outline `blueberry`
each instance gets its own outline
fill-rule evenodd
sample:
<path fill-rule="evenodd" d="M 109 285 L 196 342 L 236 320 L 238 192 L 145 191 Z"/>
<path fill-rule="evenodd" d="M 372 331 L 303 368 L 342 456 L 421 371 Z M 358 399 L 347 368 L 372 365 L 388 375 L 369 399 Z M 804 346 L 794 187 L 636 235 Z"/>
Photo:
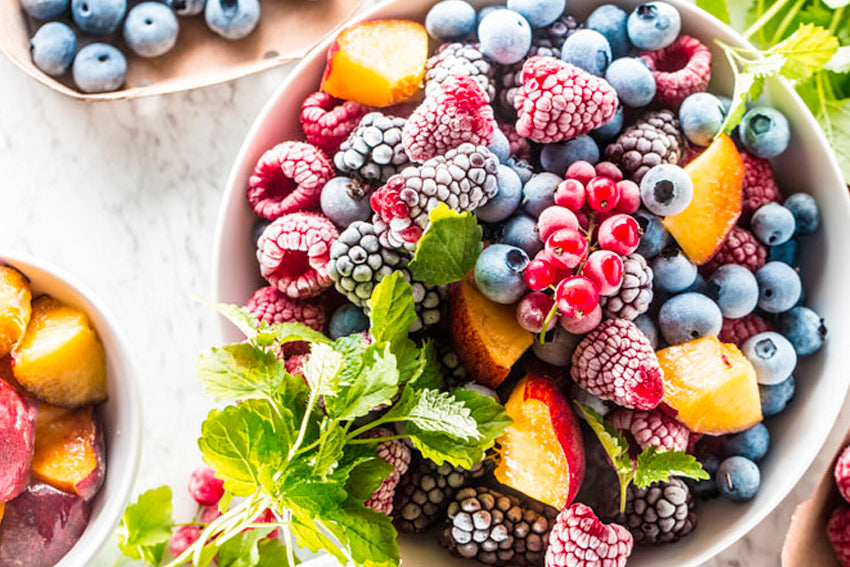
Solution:
<path fill-rule="evenodd" d="M 477 15 L 475 9 L 468 3 L 462 0 L 444 0 L 433 5 L 426 16 L 425 23 L 426 29 L 431 36 L 442 41 L 452 41 L 464 39 L 474 32 L 477 21 Z"/>
<path fill-rule="evenodd" d="M 66 13 L 70 4 L 70 0 L 21 0 L 21 4 L 24 9 L 31 17 L 43 20 L 47 20 L 59 17 Z"/>
<path fill-rule="evenodd" d="M 795 221 L 797 234 L 804 235 L 812 234 L 817 231 L 820 223 L 820 215 L 817 203 L 812 196 L 804 193 L 795 193 L 786 199 L 784 205 L 793 214 Z"/>
<path fill-rule="evenodd" d="M 500 6 L 486 6 L 480 9 L 477 14 L 476 25 L 480 25 L 481 21 L 489 14 L 494 11 L 499 10 L 506 9 L 504 5 Z"/>
<path fill-rule="evenodd" d="M 506 165 L 507 165 L 516 172 L 523 184 L 527 183 L 530 180 L 534 173 L 533 167 L 525 160 L 512 156 L 507 160 Z"/>
<path fill-rule="evenodd" d="M 533 28 L 541 28 L 553 23 L 564 13 L 566 6 L 566 0 L 507 0 L 507 8 L 520 14 L 524 17 Z"/>
<path fill-rule="evenodd" d="M 497 177 L 498 181 L 498 193 L 489 199 L 485 205 L 478 208 L 475 213 L 483 222 L 494 223 L 504 221 L 518 209 L 522 198 L 522 183 L 516 172 L 506 165 L 499 165 Z"/>
<path fill-rule="evenodd" d="M 773 158 L 783 153 L 788 147 L 790 140 L 790 126 L 785 116 L 774 108 L 763 106 L 756 106 L 749 110 L 744 116 L 739 127 L 741 142 L 749 152 L 759 157 L 767 159 Z"/>
<path fill-rule="evenodd" d="M 147 1 L 138 4 L 130 10 L 124 23 L 124 38 L 128 47 L 139 56 L 149 58 L 161 56 L 171 50 L 176 43 L 179 31 L 179 24 L 173 11 L 160 2 Z"/>
<path fill-rule="evenodd" d="M 779 316 L 779 331 L 789 340 L 798 356 L 808 356 L 818 351 L 823 345 L 827 333 L 827 329 L 822 318 L 809 307 L 797 306 Z"/>
<path fill-rule="evenodd" d="M 789 402 L 793 398 L 795 391 L 795 381 L 793 375 L 787 378 L 783 381 L 774 385 L 759 385 L 759 391 L 762 410 L 763 415 L 767 417 L 776 415 L 783 411 Z"/>
<path fill-rule="evenodd" d="M 200 14 L 205 9 L 206 0 L 165 0 L 165 2 L 174 12 L 180 16 L 192 16 Z"/>
<path fill-rule="evenodd" d="M 750 313 L 756 308 L 759 294 L 758 284 L 752 272 L 743 266 L 732 264 L 726 264 L 717 269 L 708 279 L 708 288 L 710 296 L 716 301 L 724 318 L 731 319 L 738 319 Z"/>
<path fill-rule="evenodd" d="M 722 326 L 722 314 L 716 304 L 706 296 L 698 293 L 689 292 L 672 297 L 661 307 L 658 318 L 658 325 L 667 343 L 673 345 L 684 343 L 707 336 L 717 336 Z"/>
<path fill-rule="evenodd" d="M 759 308 L 769 313 L 782 313 L 792 308 L 801 299 L 802 287 L 799 275 L 793 268 L 782 262 L 773 261 L 766 264 L 756 272 L 756 277 L 759 287 Z"/>
<path fill-rule="evenodd" d="M 511 10 L 495 10 L 484 17 L 478 27 L 478 36 L 481 50 L 486 56 L 500 64 L 509 65 L 516 63 L 525 58 L 531 46 L 532 34 L 530 25 L 521 15 Z"/>
<path fill-rule="evenodd" d="M 760 207 L 753 215 L 750 224 L 753 234 L 763 243 L 769 246 L 779 245 L 787 241 L 793 236 L 795 229 L 795 219 L 791 211 L 778 203 L 772 202 Z"/>
<path fill-rule="evenodd" d="M 629 57 L 623 57 L 613 61 L 606 71 L 605 76 L 606 81 L 614 88 L 623 104 L 633 108 L 638 108 L 648 105 L 654 98 L 656 91 L 656 84 L 651 71 L 641 60 Z"/>
<path fill-rule="evenodd" d="M 770 247 L 768 255 L 768 261 L 779 261 L 795 267 L 797 262 L 798 243 L 796 239 L 790 239 L 782 244 Z"/>
<path fill-rule="evenodd" d="M 126 77 L 127 63 L 123 54 L 116 47 L 103 43 L 93 43 L 82 48 L 75 58 L 72 69 L 74 81 L 80 90 L 87 93 L 108 92 L 117 90 L 123 85 Z"/>
<path fill-rule="evenodd" d="M 618 106 L 613 117 L 601 126 L 590 133 L 595 138 L 602 141 L 609 141 L 614 139 L 619 135 L 623 128 L 624 120 L 624 114 L 622 106 Z"/>
<path fill-rule="evenodd" d="M 697 278 L 697 268 L 680 249 L 671 247 L 664 250 L 652 260 L 651 265 L 654 285 L 664 291 L 674 293 L 680 292 L 691 286 Z"/>
<path fill-rule="evenodd" d="M 723 450 L 727 456 L 741 456 L 755 462 L 760 461 L 766 454 L 770 445 L 770 435 L 766 426 L 762 423 L 757 423 L 755 426 L 735 434 L 724 437 L 722 442 Z"/>
<path fill-rule="evenodd" d="M 493 138 L 488 148 L 498 159 L 500 163 L 505 164 L 510 157 L 510 144 L 508 139 L 504 133 L 502 132 L 500 128 L 494 128 L 494 133 Z"/>
<path fill-rule="evenodd" d="M 743 343 L 741 350 L 748 359 L 755 369 L 758 383 L 764 385 L 775 385 L 787 379 L 793 372 L 796 366 L 797 356 L 792 345 L 784 336 L 772 331 L 766 331 L 753 336 Z"/>
<path fill-rule="evenodd" d="M 523 249 L 530 258 L 535 255 L 544 247 L 541 242 L 535 229 L 537 224 L 535 219 L 525 214 L 517 214 L 508 221 L 505 225 L 503 234 L 500 242 L 504 244 L 514 246 Z"/>
<path fill-rule="evenodd" d="M 627 24 L 628 14 L 621 8 L 612 4 L 605 4 L 595 9 L 588 17 L 585 23 L 586 28 L 597 31 L 606 37 L 611 48 L 613 57 L 618 58 L 628 55 L 631 48 L 627 33 Z"/>
<path fill-rule="evenodd" d="M 236 40 L 245 37 L 255 29 L 260 19 L 260 6 L 258 0 L 207 0 L 205 8 L 205 19 L 208 27 L 217 34 L 227 39 Z"/>
<path fill-rule="evenodd" d="M 648 339 L 653 349 L 657 349 L 659 343 L 658 330 L 652 318 L 648 315 L 644 313 L 635 318 L 633 322 L 638 328 Z"/>
<path fill-rule="evenodd" d="M 674 42 L 678 36 L 681 28 L 681 18 L 676 8 L 665 2 L 651 2 L 640 5 L 629 16 L 627 22 L 627 31 L 629 39 L 633 45 L 639 49 L 653 51 L 665 48 Z"/>
<path fill-rule="evenodd" d="M 692 292 L 701 294 L 707 297 L 711 298 L 711 295 L 708 283 L 705 279 L 701 274 L 697 273 L 697 275 L 693 283 L 687 288 L 682 292 Z"/>
<path fill-rule="evenodd" d="M 535 340 L 532 346 L 532 350 L 535 356 L 544 362 L 553 366 L 560 367 L 569 366 L 574 350 L 582 338 L 580 335 L 573 335 L 562 329 L 559 324 L 554 330 L 546 334 L 545 342 L 542 345 L 539 340 Z"/>
<path fill-rule="evenodd" d="M 714 95 L 704 92 L 698 92 L 687 97 L 682 103 L 679 110 L 679 118 L 682 130 L 685 136 L 690 142 L 699 146 L 708 146 L 719 131 L 725 119 L 722 103 Z"/>
<path fill-rule="evenodd" d="M 323 214 L 339 227 L 344 228 L 357 221 L 367 221 L 371 219 L 372 213 L 369 199 L 360 184 L 347 177 L 336 177 L 325 183 L 320 196 L 320 206 Z"/>
<path fill-rule="evenodd" d="M 518 301 L 527 291 L 523 277 L 523 271 L 530 261 L 528 255 L 520 248 L 503 244 L 494 244 L 483 250 L 476 262 L 474 270 L 475 281 L 480 291 L 492 301 L 502 304 L 512 304 Z"/>
<path fill-rule="evenodd" d="M 102 35 L 109 34 L 117 30 L 126 13 L 127 5 L 126 0 L 72 0 L 71 11 L 73 19 L 80 31 L 94 35 Z"/>
<path fill-rule="evenodd" d="M 35 65 L 41 70 L 49 75 L 55 76 L 62 75 L 70 69 L 76 53 L 76 37 L 72 29 L 66 24 L 59 22 L 48 22 L 39 28 L 30 41 L 31 56 Z"/>
<path fill-rule="evenodd" d="M 675 215 L 685 210 L 692 200 L 694 191 L 693 183 L 688 173 L 678 165 L 670 164 L 659 164 L 648 170 L 641 180 L 640 187 L 641 200 L 645 207 L 655 214 L 661 216 L 668 216 Z"/>
<path fill-rule="evenodd" d="M 330 337 L 334 340 L 349 335 L 367 330 L 370 323 L 369 319 L 360 308 L 350 303 L 346 303 L 335 310 L 330 319 L 328 327 Z"/>
<path fill-rule="evenodd" d="M 256 244 L 265 230 L 271 223 L 271 221 L 264 219 L 257 219 L 252 229 L 252 243 Z"/>
<path fill-rule="evenodd" d="M 641 209 L 635 213 L 635 217 L 643 233 L 636 252 L 648 260 L 653 259 L 665 249 L 669 242 L 669 234 L 663 225 L 660 218 L 653 214 Z"/>
<path fill-rule="evenodd" d="M 593 138 L 588 135 L 582 135 L 565 142 L 553 143 L 544 145 L 541 151 L 540 158 L 541 164 L 544 170 L 559 175 L 563 175 L 569 165 L 576 161 L 586 161 L 595 165 L 600 159 L 599 147 Z"/>
<path fill-rule="evenodd" d="M 611 411 L 606 401 L 593 394 L 590 393 L 573 383 L 570 389 L 570 399 L 594 410 L 600 415 L 604 417 Z"/>
<path fill-rule="evenodd" d="M 721 495 L 734 502 L 744 502 L 752 499 L 758 491 L 760 486 L 760 472 L 758 466 L 752 461 L 742 456 L 733 456 L 723 461 L 720 465 L 716 474 L 716 483 Z"/>
<path fill-rule="evenodd" d="M 544 172 L 532 176 L 524 185 L 522 207 L 525 212 L 535 217 L 539 216 L 543 210 L 555 204 L 554 199 L 554 193 L 556 188 L 563 180 L 561 177 L 552 173 Z"/>
<path fill-rule="evenodd" d="M 583 29 L 575 32 L 565 42 L 561 51 L 561 59 L 594 75 L 602 77 L 612 60 L 612 52 L 608 41 L 605 36 L 595 30 Z"/>

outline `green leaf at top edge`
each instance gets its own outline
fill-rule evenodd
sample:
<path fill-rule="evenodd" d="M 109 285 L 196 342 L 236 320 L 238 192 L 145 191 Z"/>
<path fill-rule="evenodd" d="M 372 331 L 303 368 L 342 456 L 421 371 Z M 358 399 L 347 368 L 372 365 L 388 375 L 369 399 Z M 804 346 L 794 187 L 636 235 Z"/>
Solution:
<path fill-rule="evenodd" d="M 474 215 L 470 212 L 460 213 L 451 209 L 443 203 L 439 203 L 429 214 L 430 223 L 417 245 L 414 257 L 409 266 L 412 274 L 415 279 L 431 286 L 444 285 L 461 280 L 474 268 L 477 259 L 483 248 L 483 232 Z"/>

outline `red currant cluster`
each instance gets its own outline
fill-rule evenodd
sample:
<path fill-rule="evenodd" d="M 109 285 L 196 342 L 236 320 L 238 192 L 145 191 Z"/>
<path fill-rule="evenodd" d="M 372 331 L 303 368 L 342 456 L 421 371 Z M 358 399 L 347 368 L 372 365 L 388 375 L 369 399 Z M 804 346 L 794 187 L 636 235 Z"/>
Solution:
<path fill-rule="evenodd" d="M 639 187 L 632 181 L 624 180 L 622 173 L 615 165 L 605 162 L 594 165 L 587 162 L 575 162 L 566 170 L 565 180 L 555 189 L 555 204 L 542 211 L 537 222 L 538 235 L 544 247 L 527 266 L 523 274 L 526 285 L 531 291 L 517 305 L 517 320 L 523 328 L 536 333 L 553 330 L 557 321 L 569 333 L 584 334 L 596 327 L 602 318 L 599 296 L 613 296 L 619 291 L 623 278 L 623 257 L 635 251 L 642 235 L 638 223 L 631 215 L 640 207 Z"/>

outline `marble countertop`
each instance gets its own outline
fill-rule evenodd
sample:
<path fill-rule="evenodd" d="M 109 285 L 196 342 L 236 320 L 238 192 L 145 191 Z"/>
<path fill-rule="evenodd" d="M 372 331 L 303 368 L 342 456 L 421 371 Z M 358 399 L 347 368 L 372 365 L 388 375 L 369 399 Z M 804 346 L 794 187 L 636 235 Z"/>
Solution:
<path fill-rule="evenodd" d="M 88 284 L 120 321 L 140 364 L 144 413 L 144 447 L 136 492 L 167 483 L 175 487 L 178 511 L 190 505 L 184 487 L 190 471 L 200 463 L 196 442 L 202 420 L 213 403 L 201 390 L 193 374 L 194 359 L 201 350 L 219 342 L 218 323 L 212 311 L 191 299 L 196 295 L 211 297 L 211 251 L 221 191 L 233 160 L 256 114 L 291 66 L 206 89 L 150 99 L 87 104 L 66 98 L 31 80 L 0 57 L 0 212 L 0 246 L 30 253 L 70 271 Z M 850 423 L 850 409 L 847 404 L 822 452 L 799 485 L 768 518 L 743 539 L 704 566 L 778 565 L 781 543 L 795 505 L 807 498 Z"/>

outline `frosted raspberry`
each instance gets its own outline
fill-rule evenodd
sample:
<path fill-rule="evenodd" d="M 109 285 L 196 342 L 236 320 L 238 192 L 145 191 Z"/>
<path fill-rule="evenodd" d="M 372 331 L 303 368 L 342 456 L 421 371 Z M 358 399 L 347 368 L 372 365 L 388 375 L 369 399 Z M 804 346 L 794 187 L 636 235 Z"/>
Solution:
<path fill-rule="evenodd" d="M 315 145 L 330 156 L 339 150 L 340 145 L 351 133 L 357 126 L 361 118 L 370 111 L 370 108 L 354 101 L 344 101 L 322 91 L 318 91 L 308 96 L 302 104 L 300 118 L 302 128 L 308 142 Z"/>
<path fill-rule="evenodd" d="M 738 319 L 723 319 L 723 324 L 718 336 L 719 340 L 726 343 L 732 343 L 739 347 L 751 337 L 762 332 L 771 330 L 770 326 L 765 320 L 755 313 L 752 313 Z"/>
<path fill-rule="evenodd" d="M 309 358 L 309 351 L 308 353 L 298 354 L 293 354 L 285 357 L 284 363 L 286 371 L 293 376 L 303 376 L 303 366 Z"/>
<path fill-rule="evenodd" d="M 617 428 L 631 434 L 642 451 L 650 446 L 662 451 L 678 450 L 683 451 L 688 450 L 690 431 L 682 424 L 658 409 L 649 411 L 634 410 L 619 408 L 607 415 L 608 421 Z"/>
<path fill-rule="evenodd" d="M 255 214 L 266 219 L 273 220 L 290 213 L 318 208 L 322 188 L 334 175 L 333 168 L 325 154 L 315 146 L 302 142 L 286 141 L 265 152 L 260 158 L 249 181 L 247 198 Z"/>
<path fill-rule="evenodd" d="M 400 479 L 408 470 L 411 459 L 411 452 L 408 446 L 397 439 L 377 443 L 377 455 L 393 466 L 394 470 L 373 493 L 371 497 L 365 502 L 366 506 L 378 512 L 389 516 L 392 512 L 395 492 Z M 393 436 L 393 432 L 387 429 L 380 428 L 369 431 L 361 437 L 366 438 L 376 438 Z"/>
<path fill-rule="evenodd" d="M 836 557 L 843 567 L 850 567 L 850 508 L 842 505 L 833 512 L 827 526 L 827 532 L 829 540 Z"/>
<path fill-rule="evenodd" d="M 682 35 L 666 48 L 651 52 L 647 51 L 641 52 L 641 58 L 653 72 L 656 84 L 655 102 L 660 105 L 677 111 L 683 100 L 693 93 L 705 91 L 710 81 L 712 56 L 708 47 L 695 38 Z"/>
<path fill-rule="evenodd" d="M 261 274 L 274 286 L 289 297 L 298 299 L 316 296 L 333 283 L 328 274 L 327 268 L 331 245 L 338 237 L 338 232 L 333 223 L 322 215 L 310 213 L 292 213 L 279 218 L 269 225 L 263 232 L 258 242 L 257 256 L 260 266 Z"/>
<path fill-rule="evenodd" d="M 740 151 L 745 167 L 745 171 L 742 183 L 742 212 L 740 222 L 747 226 L 753 213 L 762 206 L 770 202 L 782 203 L 782 197 L 769 162 L 765 159 L 759 158 L 745 151 Z"/>
<path fill-rule="evenodd" d="M 761 268 L 766 263 L 767 251 L 751 232 L 743 228 L 736 226 L 733 227 L 724 243 L 715 254 L 701 269 L 704 275 L 709 275 L 722 265 L 731 264 L 741 265 L 754 272 Z"/>
<path fill-rule="evenodd" d="M 624 527 L 617 524 L 603 524 L 589 507 L 582 504 L 576 503 L 560 512 L 551 530 L 545 560 L 545 567 L 625 567 L 633 548 L 633 535 Z"/>
<path fill-rule="evenodd" d="M 850 502 L 850 447 L 846 447 L 838 459 L 834 471 L 834 476 L 840 493 L 847 502 Z"/>
<path fill-rule="evenodd" d="M 522 72 L 523 84 L 516 95 L 515 104 L 518 114 L 516 129 L 519 134 L 539 143 L 549 143 L 567 140 L 595 129 L 613 117 L 618 105 L 617 94 L 607 82 L 563 61 L 550 57 L 530 57 L 524 65 Z"/>
<path fill-rule="evenodd" d="M 494 116 L 486 95 L 476 81 L 466 76 L 458 76 L 446 81 L 414 111 L 405 124 L 402 134 L 402 140 L 405 151 L 411 160 L 421 163 L 434 157 L 442 155 L 466 142 L 486 146 L 492 141 L 494 130 Z"/>
<path fill-rule="evenodd" d="M 499 128 L 506 137 L 508 139 L 510 151 L 510 155 L 520 159 L 527 160 L 531 159 L 531 147 L 527 139 L 520 135 L 513 124 L 507 123 L 499 123 Z"/>
<path fill-rule="evenodd" d="M 607 319 L 583 338 L 574 351 L 572 358 L 571 376 L 576 384 L 590 393 L 627 408 L 648 410 L 655 408 L 660 402 L 664 391 L 663 374 L 653 348 L 644 334 L 630 321 L 623 319 Z"/>
<path fill-rule="evenodd" d="M 274 286 L 267 286 L 256 290 L 246 305 L 247 309 L 259 320 L 269 324 L 292 322 L 302 323 L 318 331 L 322 330 L 325 320 L 325 311 L 322 304 L 307 301 L 290 299 Z"/>

